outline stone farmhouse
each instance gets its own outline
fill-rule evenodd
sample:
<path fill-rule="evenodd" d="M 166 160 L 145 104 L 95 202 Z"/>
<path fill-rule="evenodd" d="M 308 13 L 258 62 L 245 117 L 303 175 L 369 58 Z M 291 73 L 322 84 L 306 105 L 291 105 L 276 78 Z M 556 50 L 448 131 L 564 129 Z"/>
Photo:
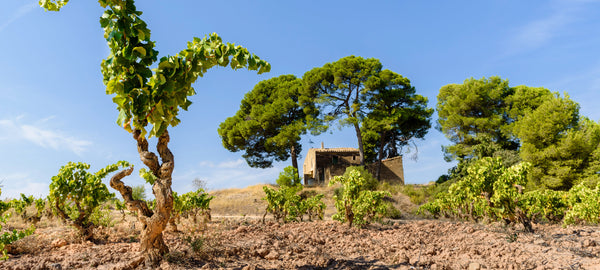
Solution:
<path fill-rule="evenodd" d="M 334 176 L 343 175 L 347 167 L 352 166 L 356 166 L 360 164 L 359 154 L 359 150 L 355 148 L 324 148 L 322 144 L 321 148 L 313 148 L 309 149 L 304 161 L 303 167 L 304 185 L 326 185 Z M 402 156 L 395 157 L 383 160 L 380 173 L 380 180 L 395 183 L 399 183 L 404 184 L 404 177 Z M 367 165 L 367 169 L 374 175 L 376 170 L 377 163 Z"/>

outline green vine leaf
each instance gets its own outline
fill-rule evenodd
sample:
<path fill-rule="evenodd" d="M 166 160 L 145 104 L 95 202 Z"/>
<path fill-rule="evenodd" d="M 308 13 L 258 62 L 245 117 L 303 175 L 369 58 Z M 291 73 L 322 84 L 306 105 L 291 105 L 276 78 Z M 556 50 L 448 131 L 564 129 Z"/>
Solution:
<path fill-rule="evenodd" d="M 139 170 L 139 173 L 140 177 L 144 179 L 148 184 L 153 185 L 157 178 L 154 174 L 145 168 L 143 168 Z"/>
<path fill-rule="evenodd" d="M 120 112 L 116 123 L 130 132 L 134 129 L 140 129 L 143 136 L 159 136 L 170 126 L 176 126 L 181 121 L 177 118 L 180 109 L 187 110 L 192 103 L 188 98 L 197 92 L 191 85 L 207 71 L 216 66 L 229 66 L 233 69 L 246 68 L 250 70 L 257 70 L 259 74 L 270 71 L 270 64 L 249 52 L 246 48 L 229 43 L 224 43 L 220 37 L 214 33 L 201 38 L 195 38 L 187 44 L 187 48 L 176 55 L 161 57 L 156 69 L 149 69 L 157 60 L 159 54 L 154 48 L 154 43 L 150 39 L 150 31 L 144 21 L 140 18 L 141 12 L 137 11 L 131 1 L 99 1 L 103 7 L 110 6 L 99 20 L 105 32 L 105 37 L 111 50 L 110 54 L 101 64 L 107 94 L 114 95 L 113 100 Z M 149 133 L 147 129 L 148 124 L 152 126 Z"/>
<path fill-rule="evenodd" d="M 65 5 L 70 1 L 68 0 L 59 0 L 55 1 L 51 0 L 41 0 L 37 3 L 47 11 L 58 11 Z"/>

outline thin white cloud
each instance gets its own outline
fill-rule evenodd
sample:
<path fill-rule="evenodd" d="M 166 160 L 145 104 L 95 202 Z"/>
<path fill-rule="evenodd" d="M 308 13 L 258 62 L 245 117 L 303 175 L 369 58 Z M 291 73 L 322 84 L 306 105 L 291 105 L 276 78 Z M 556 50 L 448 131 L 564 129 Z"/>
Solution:
<path fill-rule="evenodd" d="M 571 92 L 573 85 L 582 85 L 587 89 L 581 89 L 579 90 L 592 91 L 596 92 L 600 90 L 600 63 L 586 70 L 573 70 L 573 73 L 557 78 L 553 81 L 548 82 L 546 85 L 548 87 L 553 91 L 561 91 Z"/>
<path fill-rule="evenodd" d="M 238 159 L 234 161 L 228 161 L 219 163 L 216 167 L 219 168 L 227 169 L 236 168 L 247 167 L 246 162 L 242 159 Z"/>
<path fill-rule="evenodd" d="M 5 29 L 12 23 L 24 16 L 35 8 L 38 7 L 38 3 L 29 3 L 31 4 L 26 4 L 18 8 L 15 13 L 11 16 L 6 21 L 1 23 L 0 26 L 0 32 L 1 32 Z"/>
<path fill-rule="evenodd" d="M 533 50 L 540 48 L 550 43 L 556 38 L 569 33 L 569 26 L 578 20 L 581 15 L 581 11 L 585 10 L 584 5 L 595 1 L 559 1 L 552 2 L 552 8 L 550 13 L 543 17 L 528 23 L 516 29 L 515 34 L 508 40 L 507 54 L 511 55 Z"/>
<path fill-rule="evenodd" d="M 14 121 L 5 119 L 1 119 L 3 120 L 0 120 L 0 127 L 2 131 L 0 134 L 0 141 L 4 141 L 9 140 L 13 138 L 17 138 L 18 136 L 19 129 L 16 125 Z"/>
<path fill-rule="evenodd" d="M 0 175 L 2 190 L 1 195 L 2 199 L 11 198 L 18 198 L 21 193 L 28 195 L 32 195 L 37 198 L 44 197 L 48 195 L 48 184 L 40 182 L 33 181 L 31 176 L 25 173 L 11 173 L 13 174 Z"/>
<path fill-rule="evenodd" d="M 199 164 L 200 167 L 209 168 L 214 168 L 215 166 L 214 162 L 210 161 L 201 161 Z"/>
<path fill-rule="evenodd" d="M 572 70 L 572 74 L 567 74 L 552 81 L 542 84 L 552 91 L 556 91 L 568 93 L 571 99 L 577 102 L 581 105 L 581 109 L 580 114 L 595 120 L 600 120 L 600 111 L 598 110 L 597 101 L 600 97 L 600 63 L 587 69 L 579 70 Z"/>
<path fill-rule="evenodd" d="M 68 150 L 80 156 L 85 152 L 92 142 L 85 140 L 75 138 L 64 134 L 64 132 L 47 129 L 32 125 L 26 124 L 21 124 L 19 120 L 22 116 L 14 120 L 6 119 L 0 120 L 0 128 L 2 128 L 3 132 L 0 136 L 0 141 L 14 141 L 25 140 L 41 147 L 48 149 L 53 149 L 58 151 L 64 149 Z M 50 118 L 46 118 L 41 121 L 45 122 Z"/>
<path fill-rule="evenodd" d="M 562 27 L 566 25 L 571 21 L 571 17 L 566 13 L 561 11 L 552 15 L 552 16 L 533 22 L 523 27 L 516 36 L 516 43 L 523 49 L 534 49 L 543 46 L 559 33 Z"/>
<path fill-rule="evenodd" d="M 234 160 L 224 161 L 216 164 L 212 161 L 202 161 L 198 163 L 200 167 L 207 168 L 220 168 L 224 169 L 231 168 L 237 168 L 246 166 L 247 162 L 242 159 L 236 159 L 238 160 Z"/>

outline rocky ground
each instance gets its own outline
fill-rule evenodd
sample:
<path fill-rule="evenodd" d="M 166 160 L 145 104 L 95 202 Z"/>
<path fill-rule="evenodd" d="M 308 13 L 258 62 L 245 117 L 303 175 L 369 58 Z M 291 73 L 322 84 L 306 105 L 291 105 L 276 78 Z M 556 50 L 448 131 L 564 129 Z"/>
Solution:
<path fill-rule="evenodd" d="M 390 221 L 385 225 L 373 225 L 365 229 L 350 228 L 335 221 L 326 221 L 280 224 L 269 222 L 262 224 L 258 219 L 246 218 L 214 218 L 204 232 L 192 232 L 197 228 L 182 225 L 179 232 L 167 230 L 165 237 L 170 249 L 161 265 L 161 269 L 401 269 L 600 269 L 600 227 L 571 227 L 565 228 L 555 225 L 536 225 L 534 234 L 526 233 L 520 228 L 504 227 L 498 224 L 479 224 L 431 220 L 412 220 Z M 135 221 L 130 221 L 118 226 L 98 230 L 96 243 L 89 242 L 79 243 L 75 231 L 65 226 L 52 226 L 37 230 L 35 234 L 19 241 L 10 247 L 10 259 L 0 262 L 0 269 L 132 269 L 141 260 L 137 252 L 139 234 Z"/>

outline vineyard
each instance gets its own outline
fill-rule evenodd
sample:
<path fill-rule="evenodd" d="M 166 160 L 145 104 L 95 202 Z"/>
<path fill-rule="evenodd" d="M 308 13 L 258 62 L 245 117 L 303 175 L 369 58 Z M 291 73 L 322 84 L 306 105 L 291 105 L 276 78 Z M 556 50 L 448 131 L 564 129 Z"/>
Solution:
<path fill-rule="evenodd" d="M 571 225 L 597 223 L 597 208 L 586 208 L 577 204 L 597 201 L 598 195 L 595 189 L 580 187 L 567 193 L 523 193 L 518 183 L 527 169 L 526 165 L 504 169 L 497 159 L 483 159 L 471 173 L 471 177 L 482 180 L 454 184 L 440 198 L 420 206 L 410 203 L 411 197 L 398 191 L 400 187 L 379 184 L 379 191 L 368 190 L 370 175 L 358 168 L 349 168 L 344 176 L 337 177 L 329 187 L 303 189 L 292 167 L 285 168 L 277 181 L 279 186 L 262 186 L 263 192 L 258 194 L 250 188 L 235 192 L 215 191 L 219 199 L 201 189 L 181 195 L 174 193 L 173 212 L 163 236 L 170 250 L 158 266 L 162 269 L 220 268 L 271 269 L 291 268 L 296 269 L 507 269 L 554 269 L 567 267 L 573 269 L 597 269 L 600 252 L 600 231 L 594 226 Z M 4 269 L 134 269 L 142 267 L 145 258 L 138 250 L 142 224 L 126 206 L 111 193 L 98 193 L 106 188 L 102 182 L 94 182 L 116 168 L 117 164 L 111 165 L 95 174 L 87 173 L 87 164 L 68 163 L 53 180 L 51 196 L 46 200 L 26 196 L 3 203 L 4 212 L 2 245 L 5 259 L 0 265 Z M 79 191 L 94 190 L 102 199 L 95 202 L 69 194 L 69 186 Z M 423 211 L 426 215 L 453 217 L 471 222 L 451 220 L 439 221 L 424 218 Z M 390 217 L 390 209 L 400 209 L 400 219 Z M 489 199 L 482 195 L 486 186 L 490 188 Z M 473 194 L 454 194 L 469 189 Z M 336 208 L 335 212 L 324 211 L 328 208 Z M 514 192 L 508 197 L 500 194 Z M 211 210 L 211 201 L 217 208 Z"/>
<path fill-rule="evenodd" d="M 378 183 L 370 173 L 361 167 L 348 167 L 343 176 L 336 176 L 327 187 L 307 188 L 302 186 L 296 170 L 290 166 L 281 172 L 276 185 L 267 185 L 235 192 L 215 191 L 216 197 L 201 189 L 183 194 L 173 193 L 173 204 L 166 229 L 161 235 L 169 249 L 153 267 L 164 269 L 201 269 L 224 268 L 263 269 L 362 269 L 366 268 L 387 269 L 598 269 L 600 252 L 599 208 L 600 186 L 593 188 L 580 184 L 567 191 L 529 189 L 525 187 L 530 164 L 521 163 L 507 167 L 500 158 L 480 158 L 470 165 L 464 178 L 454 182 L 444 191 L 439 191 L 423 201 L 418 197 L 437 185 L 416 187 Z M 3 261 L 0 266 L 7 269 L 135 269 L 144 267 L 147 257 L 140 250 L 144 224 L 132 204 L 146 204 L 152 212 L 156 207 L 156 201 L 143 198 L 139 191 L 133 197 L 133 190 L 126 189 L 129 201 L 118 200 L 101 180 L 113 173 L 111 184 L 119 177 L 118 168 L 132 166 L 123 160 L 90 174 L 88 164 L 71 162 L 61 168 L 50 184 L 50 195 L 45 199 L 21 194 L 20 198 L 2 202 L 2 242 Z"/>
<path fill-rule="evenodd" d="M 600 251 L 600 232 L 594 226 L 572 226 L 564 227 L 560 224 L 533 224 L 534 233 L 527 233 L 522 226 L 506 226 L 503 222 L 480 223 L 430 220 L 411 215 L 410 210 L 416 208 L 409 197 L 400 193 L 392 195 L 395 207 L 402 209 L 404 217 L 398 220 L 385 219 L 380 223 L 373 223 L 361 229 L 332 221 L 330 214 L 326 214 L 323 221 L 277 222 L 270 213 L 262 223 L 262 214 L 267 205 L 265 193 L 253 195 L 261 186 L 232 191 L 220 190 L 208 194 L 220 194 L 221 199 L 215 198 L 209 201 L 216 206 L 211 211 L 212 219 L 208 222 L 200 212 L 195 221 L 193 215 L 180 215 L 174 222 L 177 228 L 169 226 L 165 232 L 165 241 L 171 250 L 160 265 L 160 269 L 335 269 L 468 269 L 528 269 L 532 268 L 547 269 L 595 269 Z M 138 252 L 140 224 L 128 210 L 123 213 L 112 206 L 115 201 L 106 204 L 104 222 L 94 229 L 94 240 L 82 241 L 80 232 L 44 210 L 34 233 L 8 246 L 8 260 L 0 262 L 0 269 L 98 269 L 135 269 L 142 258 Z M 28 217 L 36 215 L 35 206 L 29 204 L 26 218 L 15 214 L 5 224 L 5 228 L 29 229 Z M 324 195 L 328 213 L 334 208 L 335 188 L 306 189 Z M 232 209 L 249 213 L 242 216 Z M 225 203 L 238 205 L 235 207 L 224 207 Z M 6 212 L 14 213 L 15 207 Z"/>

